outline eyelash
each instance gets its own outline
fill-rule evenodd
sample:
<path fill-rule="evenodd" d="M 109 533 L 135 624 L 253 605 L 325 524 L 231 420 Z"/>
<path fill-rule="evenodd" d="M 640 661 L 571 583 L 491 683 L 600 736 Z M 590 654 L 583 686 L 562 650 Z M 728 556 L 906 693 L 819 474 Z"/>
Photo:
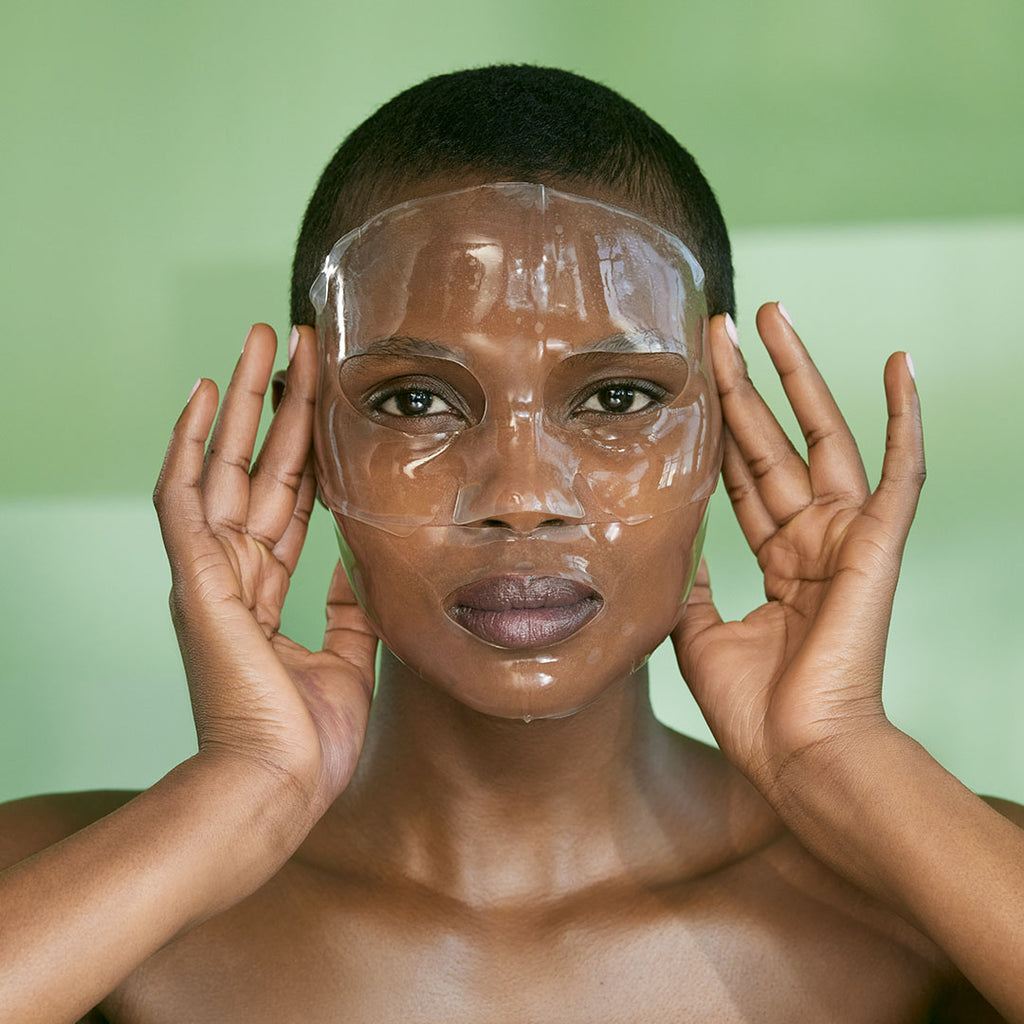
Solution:
<path fill-rule="evenodd" d="M 662 404 L 668 395 L 667 390 L 648 380 L 629 379 L 601 381 L 589 390 L 573 411 L 572 416 L 593 415 L 617 418 L 624 416 L 636 415 L 648 411 L 654 406 Z M 651 400 L 639 409 L 633 409 L 623 412 L 582 408 L 586 403 L 600 394 L 615 389 L 627 390 L 646 397 Z"/>
<path fill-rule="evenodd" d="M 368 395 L 364 400 L 372 411 L 381 415 L 404 419 L 427 419 L 439 416 L 453 415 L 461 418 L 465 416 L 460 403 L 453 394 L 447 393 L 448 389 L 440 387 L 437 381 L 425 381 L 421 383 L 414 380 L 382 388 Z M 407 413 L 385 409 L 386 404 L 395 400 L 404 395 L 422 394 L 443 402 L 448 408 L 437 412 Z"/>

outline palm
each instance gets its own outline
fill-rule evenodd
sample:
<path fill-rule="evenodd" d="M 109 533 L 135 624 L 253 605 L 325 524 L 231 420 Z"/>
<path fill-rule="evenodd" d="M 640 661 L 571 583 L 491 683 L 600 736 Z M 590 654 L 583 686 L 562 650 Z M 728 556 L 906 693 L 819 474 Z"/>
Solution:
<path fill-rule="evenodd" d="M 254 467 L 249 470 L 262 403 L 274 357 L 274 337 L 269 328 L 257 328 L 250 334 L 204 458 L 203 452 L 216 405 L 214 388 L 200 389 L 182 415 L 169 448 L 156 499 L 173 574 L 172 608 L 190 686 L 201 747 L 226 748 L 300 774 L 311 791 L 311 803 L 322 809 L 349 780 L 361 747 L 372 687 L 375 637 L 339 569 L 335 570 L 327 600 L 327 627 L 322 651 L 310 651 L 278 632 L 282 607 L 305 536 L 316 487 L 308 457 L 315 364 L 312 344 L 300 345 L 289 371 L 288 388 Z"/>
<path fill-rule="evenodd" d="M 358 750 L 362 736 L 352 732 L 352 716 L 345 711 L 356 704 L 361 714 L 368 706 L 365 662 L 360 656 L 353 659 L 348 651 L 325 649 L 312 651 L 279 632 L 281 612 L 290 583 L 292 567 L 279 560 L 271 549 L 248 535 L 232 531 L 216 536 L 225 553 L 225 586 L 266 635 L 265 646 L 256 637 L 248 655 L 248 687 L 257 679 L 281 679 L 275 690 L 263 689 L 262 714 L 269 714 L 276 727 L 294 748 L 309 747 L 324 760 L 324 770 L 330 778 L 328 789 L 350 775 L 349 753 Z M 360 630 L 359 641 L 370 639 L 369 632 L 340 568 L 332 582 L 329 596 L 336 629 L 346 617 Z"/>
<path fill-rule="evenodd" d="M 767 787 L 784 761 L 802 748 L 882 714 L 880 692 L 886 631 L 904 540 L 914 511 L 922 466 L 916 395 L 902 359 L 891 359 L 886 372 L 890 428 L 882 481 L 872 495 L 854 441 L 819 375 L 789 326 L 768 306 L 759 314 L 759 326 L 810 445 L 808 462 L 799 457 L 750 383 L 730 343 L 718 336 L 714 351 L 727 428 L 723 475 L 739 521 L 764 575 L 766 602 L 739 622 L 722 622 L 712 601 L 707 570 L 703 566 L 674 638 L 682 670 L 723 751 L 755 781 Z"/>

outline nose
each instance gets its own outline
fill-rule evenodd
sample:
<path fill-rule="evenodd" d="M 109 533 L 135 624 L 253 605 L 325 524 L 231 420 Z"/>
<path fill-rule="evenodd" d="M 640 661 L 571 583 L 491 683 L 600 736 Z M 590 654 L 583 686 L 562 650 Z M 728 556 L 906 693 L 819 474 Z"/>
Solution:
<path fill-rule="evenodd" d="M 530 416 L 486 428 L 484 423 L 471 451 L 466 452 L 465 474 L 457 496 L 454 521 L 458 525 L 504 528 L 525 535 L 541 527 L 575 525 L 585 521 L 584 509 L 572 486 L 579 470 L 578 458 L 568 445 L 541 429 L 536 417 Z"/>

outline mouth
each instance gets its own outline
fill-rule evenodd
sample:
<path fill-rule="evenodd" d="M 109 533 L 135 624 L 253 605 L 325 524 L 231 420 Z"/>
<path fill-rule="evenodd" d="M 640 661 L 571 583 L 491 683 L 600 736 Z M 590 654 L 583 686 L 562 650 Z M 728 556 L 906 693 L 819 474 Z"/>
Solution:
<path fill-rule="evenodd" d="M 591 587 L 572 579 L 556 576 L 504 575 L 483 580 L 457 590 L 448 600 L 447 614 L 456 623 L 479 638 L 495 646 L 512 649 L 538 648 L 553 645 L 571 637 L 596 615 L 603 603 L 601 596 Z"/>

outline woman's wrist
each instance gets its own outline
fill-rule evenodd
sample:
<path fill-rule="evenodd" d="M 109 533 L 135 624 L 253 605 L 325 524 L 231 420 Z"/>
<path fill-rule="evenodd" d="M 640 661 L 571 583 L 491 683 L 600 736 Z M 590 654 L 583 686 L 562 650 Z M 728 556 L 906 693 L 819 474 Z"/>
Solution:
<path fill-rule="evenodd" d="M 314 808 L 313 786 L 305 781 L 301 773 L 271 760 L 208 748 L 200 752 L 170 773 L 163 781 L 181 779 L 184 798 L 209 805 L 220 834 L 230 837 L 230 847 L 237 854 L 238 883 L 245 885 L 250 874 L 253 889 L 271 876 L 296 850 L 316 822 L 319 815 Z"/>
<path fill-rule="evenodd" d="M 949 776 L 917 742 L 883 718 L 872 719 L 846 731 L 820 739 L 792 753 L 780 767 L 768 798 L 791 831 L 815 855 L 845 877 L 906 912 L 902 845 L 914 842 L 916 815 L 922 812 L 922 795 L 934 789 L 938 776 Z"/>

